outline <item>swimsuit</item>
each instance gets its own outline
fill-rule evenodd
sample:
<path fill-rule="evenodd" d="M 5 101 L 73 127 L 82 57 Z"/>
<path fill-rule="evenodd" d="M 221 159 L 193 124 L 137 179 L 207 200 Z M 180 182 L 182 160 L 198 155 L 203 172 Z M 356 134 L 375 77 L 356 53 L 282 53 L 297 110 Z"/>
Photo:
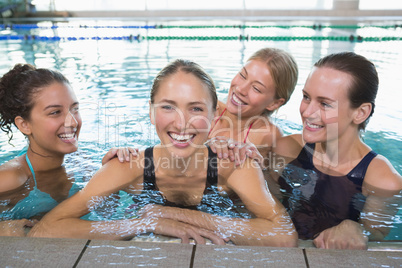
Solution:
<path fill-rule="evenodd" d="M 217 186 L 218 180 L 218 161 L 217 156 L 208 146 L 208 162 L 206 183 L 201 202 L 198 205 L 188 206 L 169 201 L 161 194 L 156 183 L 154 159 L 153 156 L 153 147 L 145 149 L 144 160 L 143 190 L 141 194 L 133 194 L 132 197 L 134 204 L 130 205 L 126 210 L 126 217 L 136 217 L 135 213 L 145 205 L 150 203 L 155 204 L 190 209 L 223 216 L 233 217 L 250 218 L 250 213 L 244 209 L 244 205 L 237 205 L 236 200 L 231 200 L 230 198 L 219 191 Z"/>
<path fill-rule="evenodd" d="M 247 139 L 247 138 L 252 127 L 254 122 L 252 122 L 249 127 L 248 129 L 244 140 L 243 143 L 246 143 Z M 225 112 L 226 111 L 226 107 L 220 115 L 215 122 L 214 127 L 215 127 L 217 123 L 221 118 Z M 213 129 L 212 127 L 211 130 L 209 132 L 208 136 L 209 136 Z"/>
<path fill-rule="evenodd" d="M 48 193 L 40 191 L 37 187 L 36 177 L 31 163 L 26 153 L 26 161 L 32 174 L 32 177 L 35 183 L 33 188 L 25 198 L 17 202 L 17 204 L 12 208 L 8 210 L 4 211 L 0 213 L 0 219 L 3 220 L 28 219 L 34 216 L 42 216 L 49 211 L 59 204 L 56 200 L 51 197 Z M 78 192 L 81 188 L 75 182 L 70 189 L 69 193 L 69 197 Z"/>
<path fill-rule="evenodd" d="M 287 165 L 278 181 L 284 196 L 283 204 L 287 209 L 291 217 L 301 239 L 312 239 L 322 231 L 326 229 L 337 225 L 346 219 L 358 221 L 365 202 L 366 198 L 362 193 L 362 186 L 367 169 L 371 161 L 377 154 L 371 150 L 347 175 L 339 176 L 332 176 L 321 172 L 313 166 L 313 156 L 315 144 L 306 144 L 296 159 Z"/>

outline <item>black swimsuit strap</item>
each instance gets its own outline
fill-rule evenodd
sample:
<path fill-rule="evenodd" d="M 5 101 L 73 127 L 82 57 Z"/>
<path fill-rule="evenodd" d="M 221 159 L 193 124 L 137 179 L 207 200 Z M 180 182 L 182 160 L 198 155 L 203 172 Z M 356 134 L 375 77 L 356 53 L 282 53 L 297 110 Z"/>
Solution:
<path fill-rule="evenodd" d="M 143 186 L 144 190 L 155 190 L 156 186 L 155 169 L 153 158 L 153 147 L 150 147 L 145 149 L 144 156 L 144 171 L 143 178 L 144 184 Z"/>
<path fill-rule="evenodd" d="M 346 175 L 350 180 L 356 183 L 361 185 L 363 181 L 368 167 L 370 163 L 377 155 L 377 153 L 373 151 L 371 151 L 367 154 L 366 154 L 362 160 Z M 313 157 L 315 146 L 315 144 L 306 143 L 299 155 L 297 159 L 304 164 L 304 168 L 308 168 L 313 169 L 314 167 L 313 161 Z"/>
<path fill-rule="evenodd" d="M 210 185 L 215 185 L 217 184 L 218 172 L 218 161 L 217 154 L 213 152 L 209 146 L 208 147 L 208 160 L 207 177 L 207 181 L 209 184 Z"/>

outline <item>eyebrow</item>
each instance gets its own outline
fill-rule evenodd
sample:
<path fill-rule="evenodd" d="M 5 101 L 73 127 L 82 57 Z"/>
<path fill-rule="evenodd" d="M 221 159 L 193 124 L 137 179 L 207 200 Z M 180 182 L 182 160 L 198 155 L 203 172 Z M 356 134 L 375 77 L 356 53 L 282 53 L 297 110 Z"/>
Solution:
<path fill-rule="evenodd" d="M 318 96 L 317 99 L 322 100 L 327 100 L 331 102 L 335 102 L 336 100 L 326 97 Z M 309 96 L 311 95 L 309 94 L 304 90 L 302 90 L 303 93 Z"/>
<path fill-rule="evenodd" d="M 197 101 L 193 102 L 190 102 L 189 105 L 208 105 L 205 102 Z M 177 106 L 175 101 L 167 99 L 163 99 L 159 102 L 166 102 L 170 104 L 175 105 Z"/>
<path fill-rule="evenodd" d="M 60 108 L 64 107 L 61 105 L 55 104 L 53 105 L 49 105 L 44 108 L 44 110 L 50 109 L 53 108 Z M 79 102 L 75 102 L 70 106 L 75 106 L 79 104 Z"/>

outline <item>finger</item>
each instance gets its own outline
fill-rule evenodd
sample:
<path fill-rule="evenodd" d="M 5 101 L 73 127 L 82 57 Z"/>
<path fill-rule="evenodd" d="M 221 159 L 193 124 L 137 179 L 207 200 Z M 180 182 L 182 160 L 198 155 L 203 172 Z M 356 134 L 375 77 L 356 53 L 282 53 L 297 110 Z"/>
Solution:
<path fill-rule="evenodd" d="M 222 159 L 223 157 L 223 153 L 222 148 L 218 143 L 217 141 L 215 144 L 215 147 L 216 153 L 219 159 Z"/>
<path fill-rule="evenodd" d="M 130 159 L 130 152 L 128 148 L 124 148 L 123 152 L 124 150 L 124 159 L 127 161 L 131 160 Z"/>
<path fill-rule="evenodd" d="M 139 154 L 139 150 L 137 149 L 131 148 L 129 147 L 128 149 L 132 156 L 137 157 Z"/>
<path fill-rule="evenodd" d="M 227 159 L 229 156 L 229 151 L 228 146 L 226 142 L 222 142 L 222 157 L 223 159 Z"/>
<path fill-rule="evenodd" d="M 322 235 L 321 233 L 318 237 L 313 240 L 313 244 L 317 247 L 315 248 L 325 248 L 325 246 Z"/>
<path fill-rule="evenodd" d="M 106 164 L 109 161 L 116 156 L 116 154 L 118 150 L 117 148 L 111 148 L 104 156 L 102 159 L 102 165 Z"/>
<path fill-rule="evenodd" d="M 190 241 L 189 237 L 185 236 L 180 237 L 181 239 L 181 243 L 185 244 L 189 244 L 190 242 Z"/>
<path fill-rule="evenodd" d="M 207 144 L 208 144 L 208 145 L 214 153 L 217 153 L 216 149 L 216 145 L 215 144 L 216 140 L 215 138 L 211 138 L 213 139 L 209 140 Z"/>
<path fill-rule="evenodd" d="M 228 154 L 230 161 L 232 161 L 232 162 L 236 160 L 235 155 L 234 149 L 229 147 Z"/>
<path fill-rule="evenodd" d="M 26 220 L 25 224 L 23 225 L 26 227 L 32 227 L 37 223 L 31 220 Z"/>
<path fill-rule="evenodd" d="M 188 232 L 191 238 L 193 238 L 196 244 L 206 244 L 206 240 L 200 235 L 199 235 L 197 231 L 195 231 L 191 228 L 187 230 L 189 231 Z M 201 232 L 199 233 L 202 233 L 202 230 L 197 230 Z"/>
<path fill-rule="evenodd" d="M 231 151 L 233 151 L 235 164 L 237 166 L 241 164 L 241 155 L 239 146 L 237 146 Z"/>

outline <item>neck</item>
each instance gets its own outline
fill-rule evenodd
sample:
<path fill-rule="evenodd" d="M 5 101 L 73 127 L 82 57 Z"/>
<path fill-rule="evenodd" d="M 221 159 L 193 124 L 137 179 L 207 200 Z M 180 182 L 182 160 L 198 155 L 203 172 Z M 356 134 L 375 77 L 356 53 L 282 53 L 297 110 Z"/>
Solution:
<path fill-rule="evenodd" d="M 327 165 L 332 166 L 338 166 L 344 163 L 348 163 L 354 161 L 358 157 L 365 153 L 363 148 L 367 148 L 361 140 L 358 135 L 348 135 L 348 137 L 344 136 L 334 140 L 321 143 L 317 144 L 317 152 L 321 154 L 321 161 Z"/>
<path fill-rule="evenodd" d="M 233 114 L 228 111 L 226 111 L 224 115 L 228 117 L 228 121 L 232 124 L 233 130 L 235 130 L 235 132 L 240 133 L 249 128 L 251 124 L 253 124 L 258 118 L 258 116 L 252 117 L 242 117 L 241 113 Z"/>
<path fill-rule="evenodd" d="M 32 165 L 35 172 L 38 171 L 46 171 L 54 169 L 61 167 L 62 164 L 64 160 L 64 155 L 55 156 L 51 156 L 43 155 L 39 153 L 34 150 L 29 146 L 27 153 L 29 159 Z"/>

